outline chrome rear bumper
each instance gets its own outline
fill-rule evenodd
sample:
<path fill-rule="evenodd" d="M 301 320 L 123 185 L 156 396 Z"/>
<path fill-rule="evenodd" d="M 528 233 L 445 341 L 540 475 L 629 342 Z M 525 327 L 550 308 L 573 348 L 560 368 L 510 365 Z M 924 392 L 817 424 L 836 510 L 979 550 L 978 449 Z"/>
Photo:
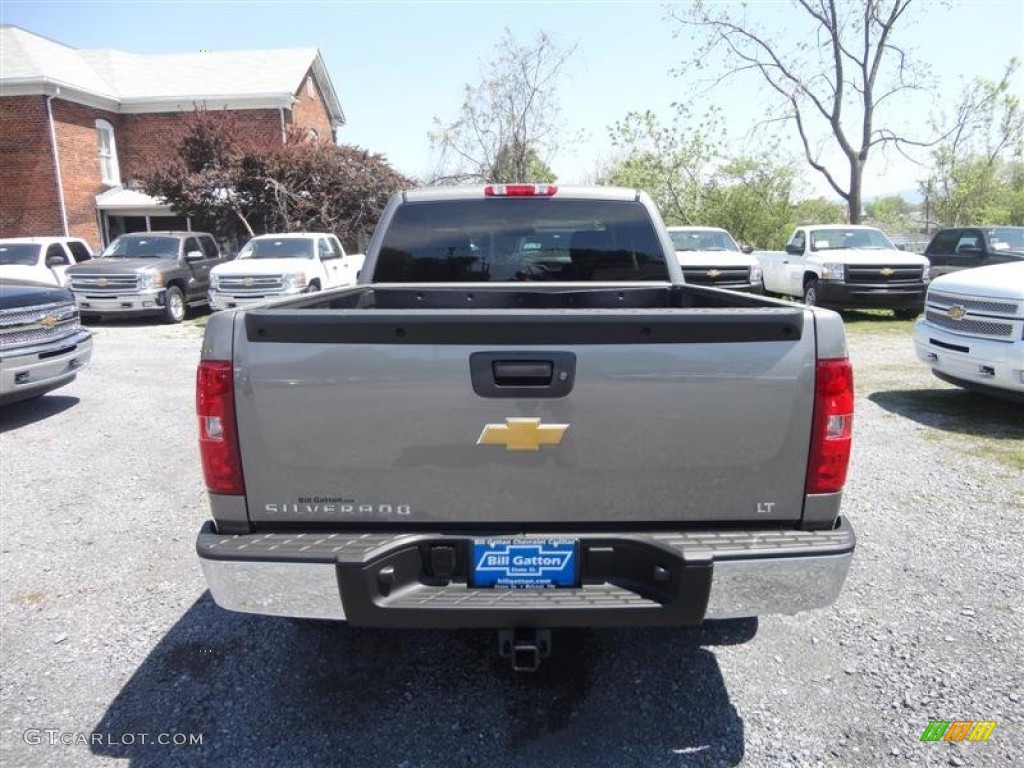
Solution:
<path fill-rule="evenodd" d="M 208 522 L 196 543 L 205 577 L 216 603 L 226 609 L 256 614 L 344 620 L 360 625 L 426 627 L 541 626 L 626 626 L 695 624 L 703 620 L 793 613 L 828 606 L 839 597 L 853 554 L 856 538 L 849 522 L 844 520 L 832 531 L 780 530 L 580 535 L 582 547 L 634 546 L 670 569 L 678 580 L 679 592 L 663 600 L 634 579 L 614 575 L 607 581 L 585 578 L 582 587 L 565 590 L 487 590 L 468 586 L 464 577 L 441 580 L 414 571 L 402 582 L 401 569 L 416 571 L 417 552 L 457 542 L 459 538 L 413 534 L 256 534 L 240 536 L 218 536 Z M 390 566 L 399 573 L 399 582 L 391 591 L 376 592 L 380 572 Z"/>

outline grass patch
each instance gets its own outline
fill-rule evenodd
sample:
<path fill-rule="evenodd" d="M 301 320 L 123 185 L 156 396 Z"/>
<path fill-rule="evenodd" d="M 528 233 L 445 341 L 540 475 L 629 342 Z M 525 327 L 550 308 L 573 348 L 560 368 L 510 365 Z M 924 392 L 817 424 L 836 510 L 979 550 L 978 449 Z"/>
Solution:
<path fill-rule="evenodd" d="M 206 324 L 210 316 L 209 312 L 204 314 L 184 320 L 181 325 L 191 327 L 201 329 L 205 329 Z"/>
<path fill-rule="evenodd" d="M 1016 470 L 1024 470 L 1024 412 L 1015 404 L 991 397 L 957 389 L 924 388 L 878 390 L 868 396 L 870 400 L 886 410 L 912 420 L 933 430 L 926 434 L 926 439 L 956 440 L 956 450 L 999 463 Z"/>
<path fill-rule="evenodd" d="M 912 331 L 915 320 L 902 320 L 896 319 L 890 310 L 844 310 L 842 314 L 846 331 L 848 334 L 860 336 L 871 335 L 899 336 L 912 337 Z"/>

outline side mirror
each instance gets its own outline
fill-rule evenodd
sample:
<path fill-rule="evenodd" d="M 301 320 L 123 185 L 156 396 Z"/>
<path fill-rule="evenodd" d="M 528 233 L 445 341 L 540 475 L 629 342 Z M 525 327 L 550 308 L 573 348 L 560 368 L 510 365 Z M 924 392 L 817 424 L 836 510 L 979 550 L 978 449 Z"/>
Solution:
<path fill-rule="evenodd" d="M 792 255 L 801 255 L 803 252 L 802 248 L 791 243 L 785 246 L 785 252 Z"/>
<path fill-rule="evenodd" d="M 754 249 L 752 246 L 748 245 L 743 245 L 741 248 L 741 252 L 748 255 L 753 253 Z"/>
<path fill-rule="evenodd" d="M 896 244 L 896 249 L 900 251 L 906 251 L 906 244 L 902 243 L 898 243 L 900 244 Z"/>
<path fill-rule="evenodd" d="M 186 257 L 185 257 L 187 261 L 199 261 L 204 259 L 205 255 L 203 251 L 199 250 L 194 250 L 186 253 Z"/>
<path fill-rule="evenodd" d="M 54 255 L 56 256 L 48 256 L 45 261 L 46 267 L 52 269 L 58 267 L 65 266 L 66 263 L 62 257 Z"/>

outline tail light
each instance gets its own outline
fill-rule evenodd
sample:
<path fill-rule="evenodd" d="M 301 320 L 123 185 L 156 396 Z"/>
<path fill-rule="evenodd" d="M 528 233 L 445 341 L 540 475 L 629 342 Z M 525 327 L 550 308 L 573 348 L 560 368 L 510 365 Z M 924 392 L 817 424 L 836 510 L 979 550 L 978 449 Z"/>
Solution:
<path fill-rule="evenodd" d="M 199 426 L 200 452 L 206 486 L 211 492 L 229 495 L 244 495 L 244 488 L 235 415 L 233 369 L 232 363 L 225 361 L 201 361 L 198 368 L 196 403 Z"/>
<path fill-rule="evenodd" d="M 503 197 L 536 196 L 545 196 L 549 197 L 555 195 L 557 191 L 557 186 L 548 184 L 505 184 L 503 185 L 489 185 L 484 188 L 484 192 L 485 196 L 492 197 L 499 196 Z"/>
<path fill-rule="evenodd" d="M 814 408 L 810 452 L 806 482 L 806 494 L 830 493 L 840 491 L 845 483 L 850 456 L 854 405 L 853 376 L 852 368 L 847 358 L 818 360 L 816 371 Z"/>

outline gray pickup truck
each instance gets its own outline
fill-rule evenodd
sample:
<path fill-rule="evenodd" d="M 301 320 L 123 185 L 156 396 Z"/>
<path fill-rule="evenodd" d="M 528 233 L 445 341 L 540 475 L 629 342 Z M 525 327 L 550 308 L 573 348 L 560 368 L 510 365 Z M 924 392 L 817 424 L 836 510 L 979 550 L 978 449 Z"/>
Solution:
<path fill-rule="evenodd" d="M 166 231 L 124 234 L 115 239 L 97 259 L 67 268 L 68 283 L 74 294 L 84 318 L 91 319 L 106 314 L 159 314 L 169 323 L 179 323 L 185 318 L 187 307 L 207 305 L 211 269 L 225 261 L 214 238 L 209 233 L 184 231 Z"/>
<path fill-rule="evenodd" d="M 685 283 L 668 234 L 652 201 L 636 190 L 499 184 L 490 187 L 412 190 L 392 198 L 370 243 L 359 285 L 255 308 L 218 313 L 208 321 L 197 380 L 200 452 L 213 515 L 197 536 L 198 553 L 212 596 L 225 609 L 262 614 L 337 620 L 379 628 L 498 628 L 500 651 L 519 669 L 533 669 L 550 649 L 550 628 L 567 626 L 694 625 L 708 618 L 745 617 L 823 607 L 837 599 L 856 544 L 851 523 L 839 514 L 850 449 L 853 395 L 842 320 L 832 311 Z"/>

